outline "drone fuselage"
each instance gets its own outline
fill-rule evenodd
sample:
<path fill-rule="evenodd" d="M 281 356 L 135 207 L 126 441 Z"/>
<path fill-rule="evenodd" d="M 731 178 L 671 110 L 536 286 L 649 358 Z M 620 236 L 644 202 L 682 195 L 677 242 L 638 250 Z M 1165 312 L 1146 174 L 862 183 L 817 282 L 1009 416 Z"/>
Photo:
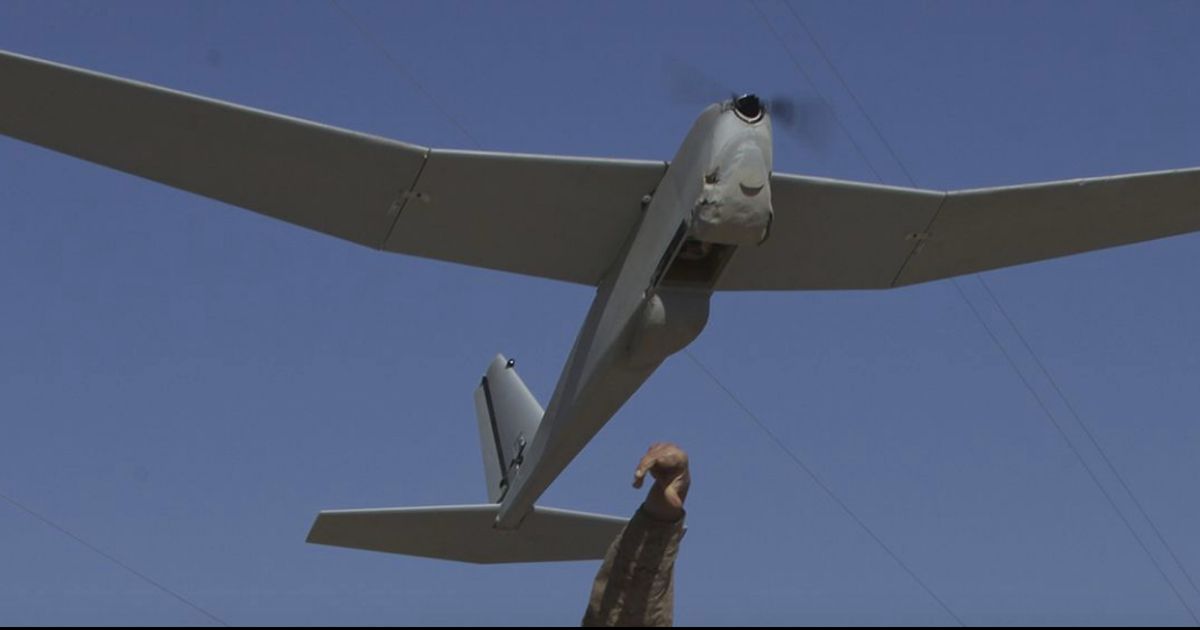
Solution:
<path fill-rule="evenodd" d="M 668 356 L 683 349 L 701 333 L 707 321 L 710 297 L 721 272 L 737 247 L 753 247 L 765 239 L 772 215 L 769 180 L 772 152 L 770 118 L 763 112 L 749 118 L 728 102 L 712 105 L 699 116 L 654 193 L 644 202 L 644 216 L 599 286 L 528 453 L 503 500 L 495 525 L 503 529 L 517 528 L 546 488 Z"/>

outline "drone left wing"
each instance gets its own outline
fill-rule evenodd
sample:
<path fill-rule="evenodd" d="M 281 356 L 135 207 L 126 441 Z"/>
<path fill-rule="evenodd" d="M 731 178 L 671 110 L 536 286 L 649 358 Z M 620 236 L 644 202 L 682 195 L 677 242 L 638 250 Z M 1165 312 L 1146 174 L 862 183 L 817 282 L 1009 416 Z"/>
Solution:
<path fill-rule="evenodd" d="M 0 51 L 0 133 L 11 137 L 377 249 L 586 284 L 597 284 L 640 219 L 642 196 L 652 192 L 667 169 L 663 162 L 632 161 L 437 150 L 367 135 L 102 74 Z"/>

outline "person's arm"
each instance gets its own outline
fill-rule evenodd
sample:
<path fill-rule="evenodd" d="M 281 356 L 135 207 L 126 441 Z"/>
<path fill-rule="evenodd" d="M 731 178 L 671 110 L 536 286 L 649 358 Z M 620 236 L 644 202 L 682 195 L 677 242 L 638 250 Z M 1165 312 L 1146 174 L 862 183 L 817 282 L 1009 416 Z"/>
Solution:
<path fill-rule="evenodd" d="M 683 504 L 690 486 L 687 454 L 677 446 L 669 443 L 659 443 L 652 446 L 640 462 L 635 472 L 634 487 L 641 488 L 647 471 L 655 478 L 655 482 L 643 504 L 610 547 L 593 585 L 590 601 L 583 619 L 583 626 L 670 626 L 673 622 L 673 567 L 684 531 L 684 515 Z"/>

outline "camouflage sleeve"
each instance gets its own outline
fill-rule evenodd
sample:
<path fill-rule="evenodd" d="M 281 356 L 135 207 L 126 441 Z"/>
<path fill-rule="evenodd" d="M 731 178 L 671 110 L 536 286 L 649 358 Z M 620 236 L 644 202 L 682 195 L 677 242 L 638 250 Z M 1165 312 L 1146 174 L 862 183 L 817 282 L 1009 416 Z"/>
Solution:
<path fill-rule="evenodd" d="M 583 626 L 622 626 L 665 627 L 673 624 L 673 569 L 680 542 L 685 532 L 682 517 L 674 522 L 658 521 L 639 509 L 622 532 L 610 546 L 594 582 L 589 603 L 582 622 Z"/>

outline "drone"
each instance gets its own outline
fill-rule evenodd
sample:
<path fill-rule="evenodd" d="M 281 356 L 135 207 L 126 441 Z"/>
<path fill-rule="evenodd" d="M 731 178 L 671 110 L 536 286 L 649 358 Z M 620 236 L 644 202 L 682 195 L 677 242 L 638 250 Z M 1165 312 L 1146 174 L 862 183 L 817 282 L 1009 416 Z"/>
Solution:
<path fill-rule="evenodd" d="M 488 504 L 321 511 L 307 534 L 310 543 L 479 563 L 564 561 L 601 558 L 627 519 L 537 505 L 542 493 L 666 359 L 689 345 L 704 330 L 715 291 L 778 291 L 893 288 L 1200 230 L 1200 168 L 948 192 L 877 185 L 773 172 L 772 103 L 753 94 L 734 95 L 701 111 L 671 162 L 434 149 L 377 137 L 0 50 L 0 134 L 376 249 L 596 287 L 595 295 L 551 397 L 544 408 L 520 379 L 513 360 L 495 355 L 474 393 Z"/>

